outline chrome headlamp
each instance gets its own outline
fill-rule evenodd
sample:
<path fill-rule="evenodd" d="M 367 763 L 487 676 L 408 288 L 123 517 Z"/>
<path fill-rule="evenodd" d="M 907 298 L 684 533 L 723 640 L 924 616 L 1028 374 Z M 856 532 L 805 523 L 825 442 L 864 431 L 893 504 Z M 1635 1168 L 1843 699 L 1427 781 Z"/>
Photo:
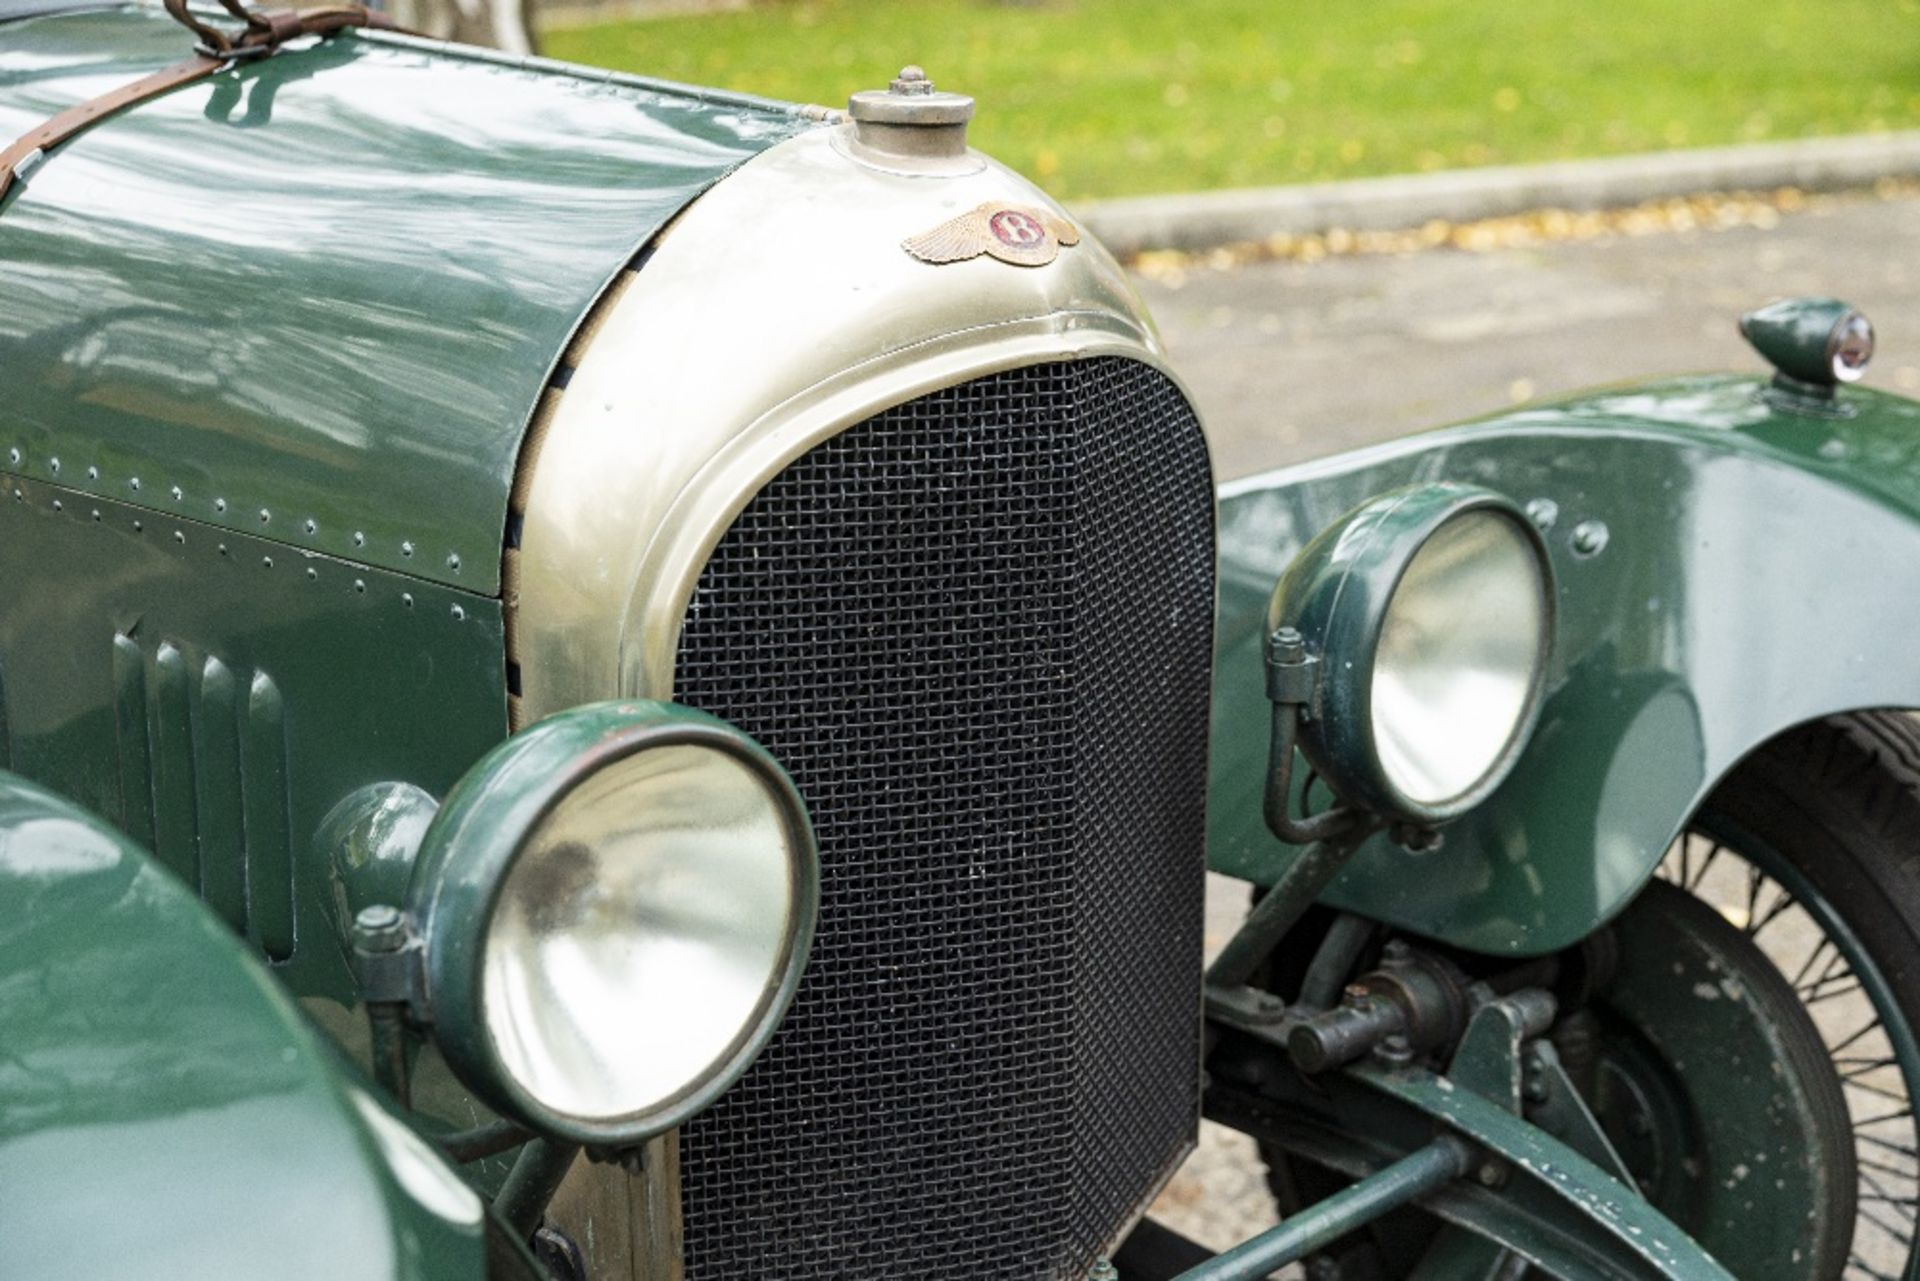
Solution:
<path fill-rule="evenodd" d="M 806 811 L 790 780 L 766 752 L 740 731 L 703 714 L 663 703 L 605 703 L 566 712 L 514 736 L 474 767 L 450 796 L 424 834 L 410 904 L 424 939 L 425 999 L 442 1052 L 464 1082 L 495 1109 L 542 1132 L 593 1146 L 625 1147 L 686 1120 L 739 1077 L 764 1045 L 791 1001 L 807 957 L 818 907 L 817 853 Z"/>
<path fill-rule="evenodd" d="M 1393 820 L 1429 828 L 1473 807 L 1498 787 L 1519 755 L 1537 718 L 1550 656 L 1554 626 L 1554 584 L 1545 544 L 1523 512 L 1499 494 L 1469 486 L 1441 483 L 1399 491 L 1368 502 L 1335 523 L 1304 549 L 1277 586 L 1269 613 L 1270 631 L 1294 628 L 1314 661 L 1313 690 L 1300 711 L 1299 746 L 1313 766 L 1344 801 Z"/>

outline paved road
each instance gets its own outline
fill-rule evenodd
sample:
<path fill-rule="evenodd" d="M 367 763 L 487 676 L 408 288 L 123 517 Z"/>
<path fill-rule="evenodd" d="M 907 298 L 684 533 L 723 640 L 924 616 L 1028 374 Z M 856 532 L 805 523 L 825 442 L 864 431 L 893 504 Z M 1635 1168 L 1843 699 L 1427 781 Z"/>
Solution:
<path fill-rule="evenodd" d="M 1138 283 L 1209 423 L 1222 479 L 1334 452 L 1499 409 L 1517 399 L 1639 377 L 1759 365 L 1734 328 L 1738 314 L 1780 295 L 1823 293 L 1845 297 L 1866 311 L 1880 329 L 1881 353 L 1868 382 L 1920 394 L 1920 199 L 1867 196 L 1818 199 L 1767 229 L 1672 232 L 1483 252 L 1432 250 L 1401 256 L 1332 257 L 1316 263 L 1273 262 L 1227 270 L 1194 267 L 1179 284 L 1144 276 Z"/>
<path fill-rule="evenodd" d="M 1222 479 L 1333 453 L 1498 409 L 1515 401 L 1612 381 L 1713 369 L 1762 367 L 1734 329 L 1738 314 L 1782 294 L 1834 294 L 1851 300 L 1877 323 L 1881 350 L 1867 381 L 1920 396 L 1920 197 L 1863 196 L 1818 200 L 1767 229 L 1678 232 L 1480 252 L 1441 249 L 1400 256 L 1331 257 L 1316 263 L 1271 262 L 1222 270 L 1194 265 L 1172 281 L 1159 269 L 1137 280 L 1208 422 Z M 1198 1151 L 1156 1205 L 1156 1215 L 1218 1250 L 1274 1222 L 1254 1151 L 1242 1137 L 1208 1125 Z M 1231 932 L 1247 901 L 1244 886 L 1215 877 L 1209 891 L 1208 943 L 1217 948 Z"/>

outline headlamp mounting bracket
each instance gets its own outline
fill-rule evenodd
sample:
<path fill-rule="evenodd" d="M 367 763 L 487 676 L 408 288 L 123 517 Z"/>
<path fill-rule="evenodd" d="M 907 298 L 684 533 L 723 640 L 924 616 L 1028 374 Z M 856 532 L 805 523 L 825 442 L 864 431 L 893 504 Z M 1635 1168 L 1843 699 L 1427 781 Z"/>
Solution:
<path fill-rule="evenodd" d="M 1269 636 L 1266 653 L 1267 693 L 1270 701 L 1276 704 L 1298 706 L 1310 719 L 1314 712 L 1320 686 L 1320 659 L 1309 652 L 1302 634 L 1294 627 L 1284 626 L 1274 630 Z"/>

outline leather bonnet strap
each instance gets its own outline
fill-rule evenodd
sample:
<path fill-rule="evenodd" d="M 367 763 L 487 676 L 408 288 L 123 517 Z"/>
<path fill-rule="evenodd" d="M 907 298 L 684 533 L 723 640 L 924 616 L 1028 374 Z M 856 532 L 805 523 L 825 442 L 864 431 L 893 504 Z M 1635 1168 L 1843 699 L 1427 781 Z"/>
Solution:
<path fill-rule="evenodd" d="M 357 6 L 294 11 L 263 12 L 240 9 L 237 3 L 230 7 L 243 16 L 248 25 L 238 37 L 230 38 L 216 29 L 183 16 L 185 4 L 170 0 L 166 8 L 203 38 L 192 57 L 62 111 L 0 150 L 0 201 L 5 199 L 23 164 L 116 113 L 206 77 L 238 60 L 271 55 L 286 41 L 304 35 L 326 36 L 348 27 L 393 28 L 385 15 Z"/>
<path fill-rule="evenodd" d="M 223 59 L 197 54 L 188 59 L 65 110 L 18 139 L 0 152 L 0 198 L 4 198 L 15 179 L 17 168 L 23 161 L 68 139 L 101 120 L 127 107 L 210 75 L 226 63 Z"/>

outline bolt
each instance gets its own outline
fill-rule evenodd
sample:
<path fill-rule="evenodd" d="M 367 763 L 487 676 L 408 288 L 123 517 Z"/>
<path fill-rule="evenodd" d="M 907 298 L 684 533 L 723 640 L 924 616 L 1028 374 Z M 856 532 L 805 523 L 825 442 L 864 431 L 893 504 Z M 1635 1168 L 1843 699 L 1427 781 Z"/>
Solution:
<path fill-rule="evenodd" d="M 1541 1078 L 1535 1078 L 1527 1081 L 1524 1088 L 1524 1095 L 1527 1100 L 1534 1103 L 1545 1103 L 1550 1097 L 1550 1090 L 1547 1082 Z"/>
<path fill-rule="evenodd" d="M 400 910 L 388 904 L 373 904 L 362 909 L 354 916 L 353 937 L 356 948 L 372 953 L 388 953 L 399 951 L 406 943 L 406 920 Z"/>
<path fill-rule="evenodd" d="M 1376 1056 L 1390 1066 L 1405 1066 L 1413 1061 L 1414 1056 L 1410 1042 L 1405 1035 L 1396 1033 L 1386 1037 L 1375 1051 Z"/>
<path fill-rule="evenodd" d="M 1408 823 L 1394 823 L 1389 830 L 1389 835 L 1396 842 L 1412 853 L 1426 853 L 1440 849 L 1444 843 L 1444 835 L 1436 829 Z"/>
<path fill-rule="evenodd" d="M 1096 1261 L 1087 1275 L 1087 1281 L 1119 1281 L 1119 1274 L 1117 1268 L 1107 1259 L 1103 1258 Z"/>
<path fill-rule="evenodd" d="M 890 89 L 892 93 L 903 96 L 924 96 L 934 93 L 934 86 L 923 69 L 919 66 L 910 64 L 904 67 L 891 84 Z"/>
<path fill-rule="evenodd" d="M 1382 948 L 1382 962 L 1388 964 L 1406 964 L 1412 960 L 1412 949 L 1404 940 L 1396 938 L 1388 941 Z"/>
<path fill-rule="evenodd" d="M 1507 1179 L 1508 1172 L 1503 1163 L 1491 1160 L 1481 1164 L 1475 1172 L 1475 1179 L 1483 1186 L 1491 1189 L 1503 1186 Z"/>
<path fill-rule="evenodd" d="M 1609 530 L 1603 521 L 1589 520 L 1579 523 L 1572 532 L 1571 545 L 1576 554 L 1583 557 L 1596 555 L 1606 548 L 1609 538 Z"/>
<path fill-rule="evenodd" d="M 1277 629 L 1272 635 L 1269 640 L 1271 661 L 1283 665 L 1297 664 L 1305 659 L 1305 648 L 1304 637 L 1297 629 L 1289 626 Z"/>
<path fill-rule="evenodd" d="M 1343 1003 L 1353 1007 L 1364 1003 L 1371 997 L 1371 990 L 1366 986 L 1359 983 L 1349 983 L 1343 990 Z"/>

